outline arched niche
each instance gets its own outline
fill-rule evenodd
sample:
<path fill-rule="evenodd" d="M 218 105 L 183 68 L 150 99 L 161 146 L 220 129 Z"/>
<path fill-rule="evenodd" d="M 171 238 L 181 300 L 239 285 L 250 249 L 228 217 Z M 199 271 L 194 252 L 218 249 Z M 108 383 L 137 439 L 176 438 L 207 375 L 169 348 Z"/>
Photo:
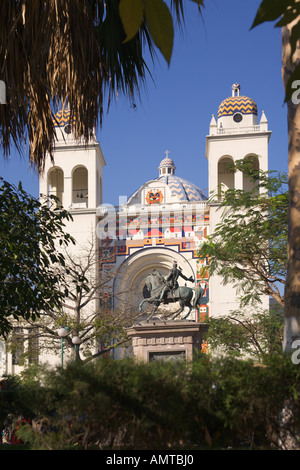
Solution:
<path fill-rule="evenodd" d="M 186 276 L 195 278 L 196 274 L 193 269 L 189 261 L 179 253 L 167 248 L 159 248 L 149 247 L 134 253 L 127 258 L 122 264 L 119 269 L 118 276 L 115 277 L 113 286 L 114 298 L 114 305 L 116 309 L 124 310 L 125 314 L 131 312 L 138 312 L 139 303 L 143 300 L 143 289 L 147 275 L 155 269 L 160 272 L 163 276 L 167 276 L 171 270 L 175 260 Z M 178 283 L 183 286 L 186 282 L 179 278 Z M 170 309 L 179 308 L 176 304 L 172 305 Z M 193 283 L 187 283 L 189 287 L 193 287 Z M 145 304 L 145 309 L 148 307 Z"/>
<path fill-rule="evenodd" d="M 80 207 L 88 207 L 88 171 L 86 167 L 81 165 L 74 168 L 72 175 L 72 205 L 80 205 Z"/>
<path fill-rule="evenodd" d="M 64 175 L 63 170 L 59 167 L 54 167 L 49 170 L 47 178 L 48 196 L 52 196 L 50 195 L 56 196 L 59 200 L 56 204 L 56 206 L 62 206 L 63 204 L 64 181 Z"/>
<path fill-rule="evenodd" d="M 253 179 L 252 179 L 244 173 L 243 174 L 243 190 L 247 192 L 252 191 L 252 189 L 256 187 L 258 181 L 253 181 Z M 253 169 L 258 170 L 259 170 L 259 163 L 258 156 L 254 154 L 250 154 L 252 155 L 247 155 L 244 159 L 244 161 L 251 161 L 253 166 Z"/>
<path fill-rule="evenodd" d="M 233 170 L 229 168 L 229 165 L 233 163 L 233 159 L 232 157 L 227 155 L 220 158 L 218 162 L 218 188 L 219 194 L 220 196 L 223 191 L 225 191 L 229 189 L 234 189 L 234 172 Z"/>

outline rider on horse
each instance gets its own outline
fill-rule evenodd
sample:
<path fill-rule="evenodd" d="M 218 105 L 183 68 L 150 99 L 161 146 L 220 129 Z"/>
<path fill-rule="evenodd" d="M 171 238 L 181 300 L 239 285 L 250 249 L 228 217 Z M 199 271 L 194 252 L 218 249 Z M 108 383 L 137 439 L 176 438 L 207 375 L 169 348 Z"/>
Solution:
<path fill-rule="evenodd" d="M 178 282 L 178 278 L 181 277 L 187 281 L 194 282 L 194 278 L 192 276 L 188 278 L 182 273 L 182 269 L 179 267 L 177 267 L 177 262 L 175 261 L 174 260 L 172 269 L 170 273 L 166 278 L 165 280 L 165 284 L 161 292 L 160 298 L 159 301 L 163 301 L 165 304 L 167 301 L 167 296 L 168 292 L 174 293 L 174 292 L 179 286 Z"/>

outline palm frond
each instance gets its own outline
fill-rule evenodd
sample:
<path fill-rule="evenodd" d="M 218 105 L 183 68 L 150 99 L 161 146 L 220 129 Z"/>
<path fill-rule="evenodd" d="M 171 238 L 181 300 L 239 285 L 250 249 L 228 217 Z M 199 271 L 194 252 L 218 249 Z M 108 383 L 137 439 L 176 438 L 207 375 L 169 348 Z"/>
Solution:
<path fill-rule="evenodd" d="M 136 35 L 129 42 L 124 42 L 125 35 L 119 13 L 119 0 L 53 0 L 1 0 L 0 5 L 0 79 L 6 83 L 6 106 L 0 106 L 0 122 L 1 146 L 5 157 L 8 156 L 13 143 L 20 150 L 23 143 L 29 142 L 29 160 L 39 171 L 43 170 L 46 155 L 53 157 L 53 145 L 56 137 L 54 115 L 59 106 L 67 100 L 70 110 L 70 119 L 74 124 L 75 136 L 88 140 L 93 129 L 102 122 L 104 97 L 108 96 L 108 102 L 119 92 L 133 99 L 140 94 L 141 87 L 145 85 L 147 76 L 151 76 L 149 67 L 145 60 L 145 49 L 153 63 L 156 59 L 156 51 L 145 20 Z M 183 0 L 172 0 L 171 4 L 176 20 L 180 25 L 183 21 Z"/>

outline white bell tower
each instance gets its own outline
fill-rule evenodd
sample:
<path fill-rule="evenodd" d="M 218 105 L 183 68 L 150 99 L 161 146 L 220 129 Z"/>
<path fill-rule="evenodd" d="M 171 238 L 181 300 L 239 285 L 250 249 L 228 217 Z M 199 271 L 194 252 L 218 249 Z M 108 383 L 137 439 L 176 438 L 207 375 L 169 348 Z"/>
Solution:
<path fill-rule="evenodd" d="M 99 245 L 97 235 L 97 225 L 99 218 L 98 208 L 102 203 L 102 190 L 103 168 L 106 164 L 99 144 L 94 136 L 87 142 L 74 137 L 70 123 L 70 112 L 68 108 L 62 108 L 55 117 L 56 132 L 57 136 L 54 147 L 52 163 L 49 154 L 46 158 L 44 171 L 40 178 L 39 183 L 40 201 L 51 195 L 58 197 L 57 207 L 63 207 L 71 214 L 73 220 L 65 221 L 64 231 L 72 236 L 76 240 L 76 245 L 68 244 L 67 253 L 62 252 L 67 262 L 73 262 L 75 268 L 79 265 L 86 269 L 85 274 L 92 283 L 97 281 L 99 274 Z M 73 320 L 78 322 L 74 309 L 76 304 L 69 295 L 63 310 L 68 317 L 62 326 L 69 326 Z M 88 318 L 96 313 L 99 306 L 99 299 L 96 297 L 87 302 L 80 310 L 80 316 Z M 51 354 L 45 353 L 40 356 L 41 362 L 46 361 L 56 365 L 58 358 Z M 69 354 L 66 352 L 67 360 L 71 360 Z M 76 338 L 77 332 L 71 335 Z M 70 290 L 75 287 L 70 284 Z M 57 245 L 57 250 L 62 249 Z M 99 347 L 95 342 L 95 348 Z M 77 272 L 81 272 L 79 267 Z"/>
<path fill-rule="evenodd" d="M 219 107 L 217 121 L 213 114 L 209 129 L 209 134 L 206 138 L 206 158 L 208 159 L 209 175 L 209 194 L 217 192 L 219 187 L 227 188 L 246 189 L 249 183 L 240 171 L 233 173 L 228 172 L 227 167 L 228 163 L 241 159 L 253 159 L 260 170 L 268 171 L 268 144 L 271 133 L 268 129 L 268 122 L 263 110 L 259 124 L 257 120 L 257 106 L 253 99 L 240 95 L 240 85 L 235 83 L 232 87 L 232 96 L 222 101 Z"/>
<path fill-rule="evenodd" d="M 216 226 L 220 221 L 222 213 L 218 209 L 220 205 L 220 193 L 229 189 L 250 190 L 253 184 L 241 171 L 232 172 L 227 168 L 230 163 L 243 159 L 252 159 L 257 169 L 268 171 L 268 145 L 271 133 L 268 129 L 268 122 L 263 110 L 259 124 L 257 118 L 258 112 L 256 102 L 249 97 L 240 95 L 240 85 L 236 83 L 232 87 L 232 95 L 221 102 L 218 111 L 217 121 L 212 115 L 208 134 L 206 138 L 206 157 L 208 161 L 209 193 L 209 197 L 215 196 L 214 201 L 209 203 L 210 209 L 210 233 L 213 233 Z M 238 307 L 234 290 L 227 285 L 223 287 L 222 280 L 217 276 L 212 276 L 210 282 L 211 315 L 227 314 Z"/>
<path fill-rule="evenodd" d="M 72 214 L 73 222 L 67 222 L 65 231 L 71 234 L 79 245 L 82 245 L 95 234 L 97 219 L 97 208 L 102 202 L 102 192 L 103 168 L 106 164 L 99 144 L 94 137 L 87 143 L 83 141 L 75 140 L 69 120 L 70 113 L 68 107 L 59 111 L 55 116 L 57 139 L 54 149 L 54 163 L 51 162 L 50 157 L 46 157 L 44 172 L 39 181 L 40 193 L 41 199 L 45 196 L 54 195 L 58 197 L 62 206 Z"/>

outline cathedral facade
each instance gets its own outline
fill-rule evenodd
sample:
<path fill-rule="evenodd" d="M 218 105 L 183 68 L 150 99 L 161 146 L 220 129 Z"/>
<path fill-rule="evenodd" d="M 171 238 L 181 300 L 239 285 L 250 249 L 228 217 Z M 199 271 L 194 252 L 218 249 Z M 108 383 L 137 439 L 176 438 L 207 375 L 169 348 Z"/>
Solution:
<path fill-rule="evenodd" d="M 218 276 L 209 277 L 206 269 L 209 260 L 199 261 L 197 253 L 201 245 L 214 230 L 221 218 L 219 199 L 210 200 L 210 194 L 218 194 L 218 188 L 232 188 L 248 190 L 252 183 L 239 171 L 232 173 L 227 170 L 228 163 L 241 159 L 252 159 L 257 167 L 264 171 L 268 171 L 268 145 L 271 133 L 268 129 L 268 123 L 264 111 L 258 120 L 258 107 L 253 99 L 240 94 L 240 85 L 233 84 L 230 96 L 221 102 L 216 116 L 212 116 L 206 141 L 206 158 L 208 162 L 208 195 L 197 184 L 197 176 L 191 171 L 191 182 L 181 178 L 176 172 L 176 163 L 167 152 L 157 160 L 156 177 L 144 183 L 126 200 L 122 200 L 118 207 L 103 205 L 102 186 L 106 163 L 99 144 L 95 138 L 86 143 L 76 141 L 72 133 L 67 108 L 56 114 L 57 136 L 53 161 L 46 159 L 44 174 L 40 178 L 40 191 L 41 199 L 52 194 L 58 197 L 62 206 L 72 214 L 73 221 L 68 223 L 65 230 L 75 238 L 74 256 L 78 256 L 86 243 L 93 239 L 93 250 L 97 263 L 93 274 L 95 278 L 102 275 L 111 276 L 100 299 L 96 299 L 90 308 L 122 309 L 126 312 L 139 312 L 139 306 L 145 297 L 145 279 L 150 272 L 157 269 L 166 279 L 175 262 L 183 276 L 178 279 L 179 284 L 191 287 L 202 286 L 203 294 L 199 303 L 190 313 L 189 320 L 204 321 L 207 316 L 225 315 L 237 308 L 239 303 L 235 289 L 229 285 L 224 286 Z M 262 303 L 268 306 L 268 297 Z"/>
<path fill-rule="evenodd" d="M 118 272 L 111 285 L 106 297 L 113 307 L 121 309 L 125 304 L 127 309 L 137 310 L 144 297 L 144 287 L 146 276 L 154 270 L 158 271 L 166 278 L 170 273 L 175 261 L 182 274 L 178 282 L 192 287 L 201 281 L 204 294 L 201 299 L 201 306 L 198 310 L 193 312 L 193 319 L 199 320 L 208 315 L 209 303 L 209 282 L 206 276 L 200 278 L 197 251 L 209 233 L 209 215 L 206 196 L 196 185 L 177 176 L 175 164 L 171 158 L 167 155 L 159 164 L 157 177 L 141 185 L 124 204 L 112 209 L 109 214 L 104 211 L 104 217 L 98 225 L 98 233 L 100 240 L 100 250 L 99 257 L 102 271 L 114 269 Z M 107 227 L 109 232 L 104 232 Z"/>
<path fill-rule="evenodd" d="M 229 188 L 250 190 L 253 183 L 240 171 L 232 172 L 228 170 L 228 164 L 241 159 L 251 159 L 256 167 L 264 171 L 268 171 L 268 145 L 271 133 L 268 129 L 268 123 L 263 110 L 259 122 L 257 105 L 253 99 L 240 94 L 240 84 L 233 84 L 231 95 L 220 103 L 216 119 L 213 114 L 209 127 L 209 132 L 206 138 L 206 157 L 208 161 L 208 182 L 209 192 L 207 196 L 197 185 L 197 176 L 193 182 L 184 180 L 176 172 L 175 162 L 170 158 L 168 150 L 158 166 L 157 177 L 143 184 L 121 205 L 110 212 L 103 208 L 103 218 L 99 225 L 101 270 L 111 270 L 113 264 L 118 272 L 106 297 L 112 306 L 117 307 L 119 298 L 123 296 L 123 302 L 130 309 L 137 309 L 143 297 L 143 287 L 147 274 L 154 269 L 158 270 L 166 277 L 171 270 L 175 261 L 186 278 L 193 278 L 195 286 L 201 286 L 204 291 L 198 306 L 189 317 L 193 320 L 201 321 L 210 315 L 218 316 L 225 315 L 238 308 L 239 302 L 237 293 L 233 286 L 223 284 L 221 278 L 215 274 L 210 280 L 206 267 L 210 260 L 199 260 L 197 253 L 203 242 L 221 220 L 220 201 L 218 197 L 219 189 L 225 190 Z M 268 296 L 263 299 L 263 306 L 268 307 Z M 183 278 L 181 284 L 192 285 Z"/>

